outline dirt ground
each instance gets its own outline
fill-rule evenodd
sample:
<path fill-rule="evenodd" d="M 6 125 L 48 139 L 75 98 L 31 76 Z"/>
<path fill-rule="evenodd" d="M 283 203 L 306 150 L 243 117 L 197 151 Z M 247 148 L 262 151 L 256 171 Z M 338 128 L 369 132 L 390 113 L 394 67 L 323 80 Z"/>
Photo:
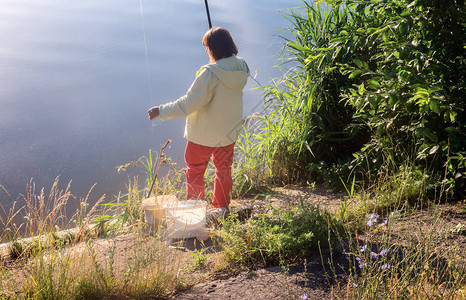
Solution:
<path fill-rule="evenodd" d="M 308 299 L 330 299 L 330 290 L 322 268 L 320 258 L 316 257 L 312 261 L 308 261 L 305 268 L 304 263 L 291 266 L 286 270 L 279 266 L 262 269 L 254 272 L 243 272 L 229 278 L 214 280 L 195 285 L 188 290 L 180 292 L 172 296 L 171 299 L 268 299 L 295 299 L 306 298 L 302 295 L 308 295 Z"/>
<path fill-rule="evenodd" d="M 329 270 L 329 265 L 325 262 L 329 257 L 328 253 L 324 253 L 324 265 L 320 255 L 312 255 L 306 260 L 292 265 L 268 267 L 253 271 L 246 271 L 238 273 L 231 273 L 225 272 L 211 274 L 204 281 L 194 285 L 186 290 L 180 291 L 167 298 L 172 299 L 254 299 L 331 299 L 331 290 L 334 285 L 335 279 L 327 278 L 324 266 Z M 320 205 L 332 211 L 338 209 L 340 201 L 345 198 L 344 194 L 337 194 L 320 187 L 312 190 L 294 187 L 292 188 L 276 188 L 273 196 L 265 198 L 232 201 L 232 206 L 238 207 L 250 204 L 253 208 L 253 215 L 259 212 L 265 212 L 271 207 L 293 206 L 303 201 Z M 345 264 L 345 259 L 342 254 L 332 258 L 340 264 Z M 344 274 L 337 274 L 338 280 L 344 280 Z M 194 245 L 187 245 L 187 249 L 192 249 Z M 211 247 L 211 243 L 206 245 Z M 211 254 L 215 255 L 215 250 Z"/>
<path fill-rule="evenodd" d="M 344 269 L 348 267 L 346 257 L 341 250 L 333 249 L 332 257 L 328 251 L 321 255 L 317 254 L 311 255 L 300 263 L 285 267 L 277 266 L 260 269 L 252 272 L 242 272 L 226 278 L 218 278 L 211 276 L 207 281 L 199 283 L 186 290 L 178 292 L 170 297 L 170 299 L 300 299 L 331 299 L 339 289 L 347 289 L 347 278 Z M 425 234 L 436 236 L 432 240 L 440 250 L 453 252 L 456 257 L 466 265 L 466 214 L 463 201 L 454 203 L 445 204 L 426 210 L 414 213 L 405 217 L 397 217 L 393 225 L 393 239 L 404 240 L 411 243 Z M 294 205 L 302 201 L 317 204 L 331 211 L 335 211 L 339 209 L 341 201 L 347 200 L 345 194 L 336 194 L 319 186 L 312 190 L 302 189 L 277 189 L 275 194 L 272 198 L 253 201 L 254 210 L 261 210 L 268 205 L 279 206 Z M 340 266 L 334 271 L 336 276 L 331 272 L 328 262 L 332 258 L 334 266 Z"/>

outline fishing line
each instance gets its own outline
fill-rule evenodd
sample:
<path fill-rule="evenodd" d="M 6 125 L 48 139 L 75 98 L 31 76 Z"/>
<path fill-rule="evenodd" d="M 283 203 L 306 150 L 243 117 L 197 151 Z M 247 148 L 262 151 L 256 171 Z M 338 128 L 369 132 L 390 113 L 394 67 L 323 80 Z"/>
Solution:
<path fill-rule="evenodd" d="M 152 95 L 151 80 L 149 64 L 148 58 L 147 41 L 146 42 L 145 25 L 144 20 L 143 9 L 142 0 L 140 0 L 140 12 L 141 16 L 143 33 L 144 41 L 145 57 L 146 61 L 147 77 L 149 88 L 150 98 L 151 103 L 152 101 Z"/>
<path fill-rule="evenodd" d="M 147 43 L 145 29 L 145 24 L 144 20 L 143 7 L 142 0 L 139 1 L 140 7 L 140 12 L 142 25 L 144 44 L 145 55 L 147 74 L 147 78 L 149 87 L 150 99 L 152 102 L 153 97 L 152 97 L 151 78 L 149 63 L 148 56 Z M 212 26 L 209 8 L 207 0 L 205 0 L 205 6 L 208 20 L 209 28 L 210 30 Z"/>

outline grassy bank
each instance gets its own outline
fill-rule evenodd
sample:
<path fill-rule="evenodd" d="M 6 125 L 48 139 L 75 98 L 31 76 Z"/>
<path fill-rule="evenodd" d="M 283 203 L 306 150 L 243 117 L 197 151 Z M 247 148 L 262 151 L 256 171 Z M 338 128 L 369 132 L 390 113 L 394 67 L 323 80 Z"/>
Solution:
<path fill-rule="evenodd" d="M 9 257 L 3 260 L 0 269 L 0 295 L 4 298 L 60 299 L 141 298 L 163 298 L 215 274 L 230 276 L 241 271 L 250 271 L 269 266 L 281 265 L 284 273 L 289 266 L 320 255 L 322 262 L 322 275 L 327 278 L 327 286 L 334 298 L 365 299 L 389 298 L 394 299 L 462 299 L 466 282 L 464 243 L 465 224 L 448 222 L 441 204 L 434 199 L 421 206 L 425 199 L 422 192 L 418 192 L 418 201 L 407 201 L 406 192 L 395 184 L 368 190 L 357 190 L 356 186 L 347 186 L 348 192 L 329 205 L 317 202 L 312 186 L 297 196 L 288 195 L 271 187 L 266 194 L 256 194 L 248 199 L 254 205 L 254 217 L 242 222 L 233 215 L 224 221 L 221 227 L 216 229 L 209 244 L 196 243 L 186 248 L 173 248 L 160 236 L 148 235 L 147 227 L 142 220 L 141 192 L 134 180 L 129 186 L 129 193 L 111 205 L 98 204 L 75 216 L 69 222 L 79 225 L 76 230 L 65 235 L 60 233 L 58 224 L 63 222 L 64 216 L 59 214 L 58 200 L 72 195 L 68 190 L 57 192 L 55 183 L 50 196 L 42 193 L 30 199 L 37 199 L 37 209 L 44 208 L 41 215 L 36 213 L 27 235 L 12 238 L 2 235 L 3 241 L 10 240 Z M 458 203 L 454 215 L 466 214 L 466 205 Z M 20 237 L 34 237 L 24 244 Z M 83 198 L 83 208 L 89 199 Z M 405 184 L 406 189 L 413 188 Z"/>

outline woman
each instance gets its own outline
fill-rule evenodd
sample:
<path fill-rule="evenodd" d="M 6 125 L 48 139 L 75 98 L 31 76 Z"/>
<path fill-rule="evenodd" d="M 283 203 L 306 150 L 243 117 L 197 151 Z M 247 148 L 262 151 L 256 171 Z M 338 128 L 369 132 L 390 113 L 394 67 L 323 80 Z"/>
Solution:
<path fill-rule="evenodd" d="M 207 31 L 202 41 L 210 58 L 209 64 L 203 66 L 196 74 L 196 78 L 185 95 L 177 100 L 148 110 L 150 120 L 158 117 L 162 120 L 187 117 L 184 136 L 187 140 L 185 159 L 187 166 L 186 176 L 187 190 L 187 199 L 204 199 L 204 174 L 211 157 L 216 169 L 216 173 L 212 203 L 213 209 L 208 211 L 208 217 L 211 221 L 229 214 L 230 194 L 232 186 L 231 168 L 233 160 L 233 153 L 235 142 L 241 129 L 243 104 L 243 89 L 246 84 L 249 73 L 249 69 L 245 61 L 237 56 L 238 50 L 228 30 L 224 28 L 214 27 Z"/>

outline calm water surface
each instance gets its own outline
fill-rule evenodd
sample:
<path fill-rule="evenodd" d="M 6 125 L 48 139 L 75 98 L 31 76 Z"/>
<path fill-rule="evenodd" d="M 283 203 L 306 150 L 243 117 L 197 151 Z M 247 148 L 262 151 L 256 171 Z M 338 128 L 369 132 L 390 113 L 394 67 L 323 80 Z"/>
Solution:
<path fill-rule="evenodd" d="M 149 107 L 177 99 L 186 92 L 200 66 L 209 61 L 201 42 L 202 36 L 208 28 L 203 0 L 182 0 L 176 1 L 142 0 L 142 13 L 139 0 L 82 0 L 78 1 L 26 0 L 1 0 L 0 19 L 0 183 L 10 195 L 0 188 L 0 205 L 7 209 L 26 189 L 26 185 L 32 177 L 38 187 L 49 189 L 54 179 L 59 176 L 62 189 L 72 179 L 71 192 L 79 197 L 84 197 L 93 184 L 97 184 L 92 193 L 95 199 L 105 193 L 108 198 L 124 189 L 129 174 L 118 174 L 115 167 L 148 154 L 148 149 L 159 150 L 169 137 L 174 143 L 164 152 L 182 164 L 185 141 L 183 137 L 184 119 L 162 122 L 158 120 L 148 122 L 147 111 Z M 278 62 L 275 55 L 280 48 L 277 31 L 287 26 L 289 22 L 279 13 L 302 3 L 294 0 L 209 0 L 213 25 L 229 28 L 240 50 L 239 55 L 247 61 L 253 74 L 257 71 L 257 80 L 265 85 L 271 77 L 279 76 L 279 70 L 273 68 Z M 244 116 L 261 110 L 261 95 L 259 91 L 245 90 Z M 250 79 L 246 89 L 254 88 L 256 84 Z M 145 34 L 147 46 L 147 61 L 144 40 Z"/>

